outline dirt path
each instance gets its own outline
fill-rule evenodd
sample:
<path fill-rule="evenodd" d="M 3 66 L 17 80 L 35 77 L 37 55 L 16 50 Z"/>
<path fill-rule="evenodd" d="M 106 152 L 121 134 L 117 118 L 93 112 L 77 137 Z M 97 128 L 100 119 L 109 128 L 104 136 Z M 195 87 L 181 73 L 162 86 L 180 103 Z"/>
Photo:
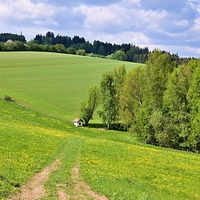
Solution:
<path fill-rule="evenodd" d="M 23 186 L 22 187 L 20 192 L 18 195 L 11 198 L 9 199 L 12 200 L 34 200 L 42 198 L 45 195 L 44 184 L 48 179 L 48 178 L 52 171 L 56 170 L 58 164 L 61 161 L 57 160 L 54 162 L 49 166 L 45 167 L 43 171 L 39 173 L 36 173 L 31 179 L 28 183 Z"/>
<path fill-rule="evenodd" d="M 80 176 L 79 171 L 79 167 L 74 167 L 71 174 L 73 183 L 74 186 L 72 190 L 73 190 L 73 194 L 70 196 L 63 191 L 58 189 L 58 195 L 60 200 L 87 200 L 91 199 L 98 200 L 108 200 L 107 197 L 103 196 L 101 196 L 93 191 L 91 189 L 89 185 L 83 181 L 81 177 Z"/>
<path fill-rule="evenodd" d="M 98 200 L 108 200 L 106 196 L 101 196 L 98 194 L 92 191 L 87 183 L 84 182 L 80 176 L 79 171 L 79 167 L 76 167 L 72 169 L 71 176 L 73 182 L 70 186 L 72 190 L 72 192 L 70 192 L 70 195 L 65 192 L 66 187 L 70 187 L 65 184 L 57 185 L 57 194 L 59 198 L 59 200 L 87 200 L 91 199 Z M 57 160 L 49 166 L 45 167 L 43 171 L 34 175 L 28 183 L 23 186 L 22 187 L 19 194 L 9 199 L 10 200 L 37 200 L 45 196 L 45 192 L 44 185 L 45 183 L 48 179 L 50 174 L 57 169 L 57 165 L 61 162 Z"/>

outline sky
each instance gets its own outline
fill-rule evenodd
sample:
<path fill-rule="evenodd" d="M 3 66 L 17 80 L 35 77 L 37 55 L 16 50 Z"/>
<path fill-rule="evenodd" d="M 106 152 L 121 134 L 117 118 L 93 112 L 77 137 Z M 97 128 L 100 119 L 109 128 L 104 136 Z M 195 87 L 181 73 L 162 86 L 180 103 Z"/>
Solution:
<path fill-rule="evenodd" d="M 181 57 L 200 57 L 200 0 L 108 0 L 78 0 L 74 1 L 70 0 L 0 0 L 0 33 L 12 33 L 19 34 L 22 32 L 28 41 L 34 38 L 37 34 L 41 34 L 45 35 L 47 31 L 52 31 L 56 35 L 58 34 L 72 37 L 76 35 L 84 38 L 92 43 L 95 40 L 116 44 L 129 43 L 142 47 L 147 47 L 151 50 L 158 49 L 167 51 L 171 53 L 177 53 Z"/>

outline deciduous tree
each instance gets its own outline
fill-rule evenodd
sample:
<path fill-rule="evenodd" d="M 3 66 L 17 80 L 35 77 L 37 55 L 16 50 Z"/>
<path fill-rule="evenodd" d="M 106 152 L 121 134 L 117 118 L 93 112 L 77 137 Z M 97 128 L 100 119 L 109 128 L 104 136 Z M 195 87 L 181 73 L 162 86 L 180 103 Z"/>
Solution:
<path fill-rule="evenodd" d="M 85 124 L 85 126 L 88 126 L 89 121 L 92 119 L 93 119 L 93 114 L 95 110 L 98 106 L 100 102 L 100 91 L 98 87 L 97 86 L 93 86 L 95 87 L 90 88 L 88 92 L 88 97 L 86 101 L 79 101 L 79 105 L 78 109 L 80 113 L 80 117 L 84 120 Z"/>
<path fill-rule="evenodd" d="M 102 99 L 102 110 L 98 112 L 104 124 L 107 124 L 109 130 L 110 129 L 111 129 L 113 124 L 118 123 L 120 118 L 119 117 L 119 100 L 121 89 L 121 87 L 124 81 L 124 77 L 126 73 L 126 70 L 124 65 L 123 65 L 117 69 L 114 69 L 114 71 L 112 71 L 105 73 L 102 75 L 102 79 L 100 83 L 100 87 Z"/>
<path fill-rule="evenodd" d="M 120 115 L 124 124 L 129 127 L 132 127 L 133 129 L 138 131 L 138 129 L 136 121 L 136 117 L 138 113 L 138 109 L 142 107 L 143 99 L 143 71 L 144 71 L 142 67 L 137 67 L 127 74 L 124 82 L 120 97 Z"/>

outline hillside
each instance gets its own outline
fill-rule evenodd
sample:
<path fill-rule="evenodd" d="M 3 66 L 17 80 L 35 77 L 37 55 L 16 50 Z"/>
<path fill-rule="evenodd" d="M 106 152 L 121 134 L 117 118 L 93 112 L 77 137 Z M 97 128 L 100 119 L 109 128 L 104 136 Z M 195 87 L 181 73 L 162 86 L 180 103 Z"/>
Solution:
<path fill-rule="evenodd" d="M 62 199 L 60 195 L 73 199 L 81 198 L 90 199 L 99 199 L 98 195 L 105 199 L 124 199 L 128 200 L 137 199 L 141 200 L 148 199 L 154 200 L 193 199 L 200 199 L 199 183 L 200 171 L 200 155 L 186 152 L 152 146 L 139 143 L 134 135 L 126 132 L 105 130 L 96 128 L 76 128 L 71 121 L 77 114 L 77 101 L 86 97 L 87 91 L 91 86 L 98 85 L 103 73 L 125 64 L 128 72 L 138 64 L 95 58 L 62 54 L 30 52 L 12 52 L 8 53 L 0 53 L 1 64 L 0 69 L 0 139 L 1 143 L 0 150 L 0 199 L 10 199 L 14 200 L 18 198 L 17 194 L 22 195 L 24 188 L 29 188 L 33 179 L 48 169 L 43 181 L 32 183 L 43 189 L 37 199 Z M 5 95 L 11 96 L 14 101 L 3 101 Z M 93 123 L 100 122 L 96 117 Z"/>
<path fill-rule="evenodd" d="M 57 169 L 50 174 L 49 179 L 45 184 L 45 191 L 48 199 L 58 199 L 57 193 L 61 188 L 64 193 L 74 196 L 77 192 L 73 190 L 74 186 L 74 179 L 70 178 L 73 174 L 71 170 L 77 166 L 82 177 L 91 187 L 91 189 L 105 196 L 109 199 L 164 199 L 200 199 L 199 189 L 200 161 L 200 156 L 196 154 L 154 147 L 137 143 L 132 135 L 123 132 L 107 131 L 85 128 L 76 128 L 71 124 L 22 107 L 13 102 L 6 102 L 0 99 L 0 141 L 3 144 L 0 149 L 0 198 L 4 199 L 11 195 L 18 193 L 21 186 L 27 182 L 35 173 L 42 171 L 45 166 L 50 165 L 53 161 L 58 160 Z"/>
<path fill-rule="evenodd" d="M 87 95 L 88 89 L 93 86 L 98 85 L 101 79 L 102 74 L 112 69 L 117 68 L 123 64 L 125 64 L 127 71 L 140 64 L 99 58 L 52 53 L 30 52 L 0 52 L 0 58 L 1 62 L 0 69 L 1 70 L 0 77 L 0 97 L 4 97 L 6 94 L 25 106 L 29 106 L 42 112 L 70 121 L 77 117 L 77 106 L 78 100 L 84 100 Z M 95 118 L 98 121 L 97 115 Z"/>

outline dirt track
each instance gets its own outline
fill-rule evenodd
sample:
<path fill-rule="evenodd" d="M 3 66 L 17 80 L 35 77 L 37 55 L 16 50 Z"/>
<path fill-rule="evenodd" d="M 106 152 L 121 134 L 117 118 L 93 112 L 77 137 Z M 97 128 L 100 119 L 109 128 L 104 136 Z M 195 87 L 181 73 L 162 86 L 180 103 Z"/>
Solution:
<path fill-rule="evenodd" d="M 55 160 L 50 166 L 45 167 L 43 171 L 39 173 L 37 173 L 32 177 L 28 183 L 21 187 L 21 189 L 19 194 L 9 199 L 10 200 L 37 200 L 41 198 L 46 196 L 46 192 L 44 188 L 44 184 L 48 179 L 50 174 L 57 169 L 57 167 L 60 162 L 59 160 Z M 86 200 L 90 199 L 101 200 L 108 200 L 106 196 L 101 196 L 90 189 L 90 187 L 80 178 L 78 166 L 73 168 L 71 172 L 71 176 L 73 183 L 73 187 L 72 192 L 70 195 L 65 192 L 65 187 L 67 187 L 67 185 L 57 185 L 57 195 L 59 200 Z"/>

